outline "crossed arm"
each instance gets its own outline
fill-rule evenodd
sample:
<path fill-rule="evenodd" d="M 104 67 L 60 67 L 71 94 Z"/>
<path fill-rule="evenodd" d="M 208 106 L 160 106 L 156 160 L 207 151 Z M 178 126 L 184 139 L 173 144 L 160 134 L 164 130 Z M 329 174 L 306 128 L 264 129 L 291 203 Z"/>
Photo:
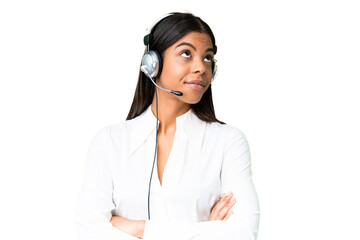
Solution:
<path fill-rule="evenodd" d="M 122 231 L 135 237 L 142 238 L 144 233 L 146 221 L 144 220 L 132 220 L 128 219 L 118 216 L 112 216 L 111 221 L 112 226 Z M 233 207 L 237 200 L 232 196 L 234 195 L 231 191 L 228 195 L 223 194 L 222 196 L 214 206 L 211 211 L 208 221 L 221 220 L 227 220 L 232 214 L 231 208 Z"/>

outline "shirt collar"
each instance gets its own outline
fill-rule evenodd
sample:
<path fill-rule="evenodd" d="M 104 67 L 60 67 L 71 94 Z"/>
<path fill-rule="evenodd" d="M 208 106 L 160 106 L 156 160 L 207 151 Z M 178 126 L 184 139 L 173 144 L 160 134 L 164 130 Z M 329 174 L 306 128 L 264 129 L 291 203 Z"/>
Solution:
<path fill-rule="evenodd" d="M 149 137 L 155 132 L 156 124 L 157 120 L 151 109 L 151 104 L 142 114 L 135 118 L 128 121 L 128 125 L 130 128 L 131 137 L 130 146 L 130 153 L 133 154 L 140 146 L 144 144 Z M 206 125 L 206 123 L 198 118 L 191 108 L 189 111 L 182 115 L 176 118 L 176 133 L 182 135 L 186 141 L 198 149 L 201 149 Z"/>

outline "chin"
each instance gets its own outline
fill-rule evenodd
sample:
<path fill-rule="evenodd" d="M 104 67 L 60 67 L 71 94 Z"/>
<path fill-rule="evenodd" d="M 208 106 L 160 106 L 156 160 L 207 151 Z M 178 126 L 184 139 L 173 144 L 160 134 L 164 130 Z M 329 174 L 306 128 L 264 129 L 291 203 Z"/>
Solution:
<path fill-rule="evenodd" d="M 192 98 L 184 98 L 183 101 L 189 104 L 197 104 L 201 99 L 201 97 L 194 97 Z"/>
<path fill-rule="evenodd" d="M 202 98 L 205 92 L 201 92 L 187 91 L 182 91 L 183 93 L 183 95 L 181 99 L 184 102 L 190 104 L 197 104 Z"/>

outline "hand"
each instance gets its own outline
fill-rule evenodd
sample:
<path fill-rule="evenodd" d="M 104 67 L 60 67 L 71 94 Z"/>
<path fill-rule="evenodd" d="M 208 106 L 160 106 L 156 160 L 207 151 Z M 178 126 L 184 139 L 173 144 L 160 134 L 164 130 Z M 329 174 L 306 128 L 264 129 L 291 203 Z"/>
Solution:
<path fill-rule="evenodd" d="M 236 202 L 236 200 L 233 196 L 233 193 L 231 192 L 226 195 L 224 193 L 212 209 L 210 214 L 209 221 L 216 220 L 227 220 L 233 213 L 233 211 L 230 211 Z"/>
<path fill-rule="evenodd" d="M 142 238 L 143 238 L 144 231 L 145 225 L 146 220 L 131 220 L 118 216 L 112 216 L 112 217 L 110 221 L 114 227 L 118 228 L 118 229 L 135 237 Z"/>

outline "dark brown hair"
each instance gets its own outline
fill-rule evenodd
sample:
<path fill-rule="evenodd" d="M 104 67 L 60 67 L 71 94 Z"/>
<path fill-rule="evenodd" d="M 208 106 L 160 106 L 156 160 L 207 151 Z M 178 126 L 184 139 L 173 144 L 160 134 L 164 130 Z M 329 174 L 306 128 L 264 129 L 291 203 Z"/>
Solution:
<path fill-rule="evenodd" d="M 199 32 L 208 34 L 212 40 L 214 52 L 216 55 L 217 48 L 215 42 L 215 38 L 209 26 L 204 21 L 190 13 L 172 13 L 157 23 L 151 30 L 152 40 L 149 46 L 150 50 L 156 50 L 160 56 L 163 56 L 165 50 L 190 32 Z M 139 71 L 139 75 L 134 97 L 131 107 L 126 120 L 133 119 L 141 114 L 151 105 L 155 92 L 155 86 L 143 72 Z M 217 122 L 225 124 L 216 118 L 213 104 L 211 86 L 211 84 L 200 100 L 197 104 L 191 104 L 191 108 L 198 118 L 207 122 Z"/>

